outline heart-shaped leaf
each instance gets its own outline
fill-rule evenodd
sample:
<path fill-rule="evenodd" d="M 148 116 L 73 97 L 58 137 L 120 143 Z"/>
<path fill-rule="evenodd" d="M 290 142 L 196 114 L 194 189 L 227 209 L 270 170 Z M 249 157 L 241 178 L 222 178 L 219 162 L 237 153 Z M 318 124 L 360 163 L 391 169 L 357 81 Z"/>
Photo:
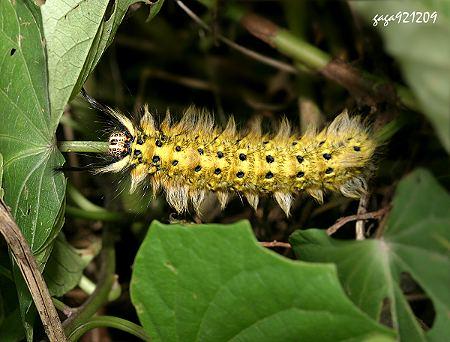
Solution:
<path fill-rule="evenodd" d="M 18 2 L 2 1 L 0 7 L 0 54 L 2 58 L 0 65 L 0 104 L 1 111 L 0 140 L 0 150 L 4 158 L 4 179 L 5 201 L 11 208 L 12 213 L 35 254 L 41 253 L 57 233 L 61 225 L 57 219 L 63 205 L 65 185 L 64 174 L 55 172 L 55 168 L 63 163 L 63 159 L 57 148 L 54 134 L 58 120 L 50 115 L 45 52 L 41 18 L 39 8 L 32 2 L 16 1 Z"/>
<path fill-rule="evenodd" d="M 340 341 L 352 339 L 365 340 L 376 335 L 388 340 L 392 334 L 388 329 L 381 326 L 357 309 L 345 295 L 340 285 L 333 265 L 316 265 L 289 260 L 259 246 L 253 235 L 250 225 L 246 221 L 230 225 L 164 225 L 154 221 L 136 257 L 131 284 L 131 296 L 141 322 L 154 341 L 280 341 L 295 340 Z"/>
<path fill-rule="evenodd" d="M 379 319 L 384 298 L 389 299 L 392 323 L 398 331 L 402 341 L 445 341 L 450 335 L 450 295 L 448 288 L 450 281 L 450 261 L 449 257 L 450 235 L 450 197 L 428 171 L 418 170 L 402 180 L 398 187 L 393 203 L 393 208 L 386 224 L 382 238 L 362 241 L 340 241 L 328 237 L 324 231 L 313 229 L 295 231 L 290 240 L 299 259 L 318 262 L 333 262 L 337 265 L 339 277 L 347 293 L 353 302 L 375 319 Z M 399 286 L 403 272 L 409 274 L 423 289 L 432 301 L 436 312 L 436 317 L 432 329 L 426 332 L 422 330 Z"/>

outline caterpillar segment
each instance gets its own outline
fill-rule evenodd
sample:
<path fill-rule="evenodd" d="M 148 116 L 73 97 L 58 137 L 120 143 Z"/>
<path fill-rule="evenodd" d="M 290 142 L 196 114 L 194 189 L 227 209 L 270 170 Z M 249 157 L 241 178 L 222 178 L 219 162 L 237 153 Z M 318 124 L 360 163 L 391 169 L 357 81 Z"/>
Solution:
<path fill-rule="evenodd" d="M 112 133 L 109 139 L 109 153 L 118 160 L 96 172 L 119 172 L 131 170 L 131 193 L 145 181 L 150 181 L 155 194 L 160 188 L 165 192 L 168 203 L 179 213 L 187 211 L 191 202 L 197 213 L 207 192 L 214 191 L 223 209 L 227 204 L 230 193 L 237 192 L 245 196 L 250 205 L 256 209 L 261 195 L 271 195 L 288 216 L 296 193 L 305 192 L 321 203 L 325 191 L 339 192 L 346 197 L 358 198 L 367 191 L 367 181 L 374 168 L 372 161 L 377 146 L 369 130 L 357 116 L 351 118 L 346 111 L 337 116 L 331 124 L 319 132 L 311 128 L 302 137 L 292 132 L 289 122 L 283 118 L 277 134 L 263 134 L 259 122 L 253 122 L 250 129 L 243 133 L 238 132 L 232 116 L 224 129 L 217 128 L 210 114 L 189 107 L 180 121 L 172 123 L 169 112 L 161 124 L 157 125 L 148 108 L 144 106 L 144 113 L 138 124 L 133 124 L 130 119 L 114 110 L 114 116 L 124 128 Z"/>

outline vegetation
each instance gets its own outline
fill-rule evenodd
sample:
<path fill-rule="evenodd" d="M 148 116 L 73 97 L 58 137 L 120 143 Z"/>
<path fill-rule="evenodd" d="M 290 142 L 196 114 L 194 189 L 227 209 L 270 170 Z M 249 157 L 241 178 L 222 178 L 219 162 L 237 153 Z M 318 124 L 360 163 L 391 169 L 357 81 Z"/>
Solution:
<path fill-rule="evenodd" d="M 264 341 L 293 340 L 316 341 L 445 341 L 450 334 L 449 212 L 450 92 L 450 3 L 430 0 L 392 1 L 269 1 L 157 0 L 152 2 L 92 0 L 59 1 L 0 0 L 0 233 L 0 341 L 38 340 L 45 338 L 56 341 L 95 340 L 95 334 L 106 340 L 220 341 L 231 340 Z M 323 205 L 300 195 L 288 219 L 271 198 L 264 199 L 256 211 L 236 197 L 222 212 L 213 197 L 205 203 L 203 216 L 174 214 L 162 196 L 154 198 L 148 188 L 135 195 L 128 194 L 129 180 L 126 175 L 95 175 L 91 172 L 61 172 L 61 166 L 103 167 L 111 123 L 78 95 L 83 87 L 100 102 L 129 113 L 138 111 L 146 102 L 157 116 L 169 109 L 177 117 L 191 104 L 214 112 L 219 125 L 232 113 L 241 128 L 254 117 L 262 116 L 267 127 L 276 126 L 283 115 L 303 130 L 310 125 L 322 126 L 345 108 L 366 118 L 383 142 L 368 195 L 357 201 L 329 193 Z M 399 12 L 437 12 L 436 22 L 373 24 L 374 15 L 394 15 Z"/>

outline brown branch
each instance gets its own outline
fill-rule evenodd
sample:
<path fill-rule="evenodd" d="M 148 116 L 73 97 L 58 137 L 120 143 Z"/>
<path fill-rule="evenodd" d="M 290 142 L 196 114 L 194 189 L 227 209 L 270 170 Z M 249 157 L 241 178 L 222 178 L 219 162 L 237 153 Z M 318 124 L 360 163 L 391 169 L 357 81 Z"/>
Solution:
<path fill-rule="evenodd" d="M 328 228 L 327 230 L 327 234 L 330 235 L 334 234 L 334 233 L 347 223 L 352 221 L 359 220 L 374 219 L 378 219 L 384 216 L 390 209 L 390 207 L 386 207 L 376 211 L 358 215 L 353 215 L 341 218 L 333 225 Z"/>
<path fill-rule="evenodd" d="M 279 242 L 275 240 L 271 242 L 260 242 L 260 245 L 264 247 L 270 248 L 277 247 L 288 248 L 292 248 L 292 247 L 289 243 L 283 242 Z"/>
<path fill-rule="evenodd" d="M 7 244 L 10 249 L 14 259 L 20 270 L 26 283 L 42 321 L 46 333 L 50 341 L 54 341 L 58 342 L 66 341 L 61 322 L 54 306 L 49 292 L 45 282 L 30 248 L 25 238 L 9 212 L 8 208 L 4 202 L 0 198 L 0 232 L 6 240 Z"/>

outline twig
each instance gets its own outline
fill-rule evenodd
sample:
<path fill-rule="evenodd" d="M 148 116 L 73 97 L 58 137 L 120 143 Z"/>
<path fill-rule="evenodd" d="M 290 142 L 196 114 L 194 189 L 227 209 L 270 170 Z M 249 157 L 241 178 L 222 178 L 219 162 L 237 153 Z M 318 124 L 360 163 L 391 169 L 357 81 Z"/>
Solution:
<path fill-rule="evenodd" d="M 66 341 L 62 325 L 52 301 L 49 291 L 30 248 L 26 240 L 21 231 L 10 214 L 6 205 L 0 198 L 0 232 L 4 237 L 20 270 L 30 292 L 38 312 L 40 316 L 46 333 L 50 341 Z"/>
<path fill-rule="evenodd" d="M 269 65 L 275 68 L 289 73 L 296 74 L 298 73 L 298 70 L 293 66 L 287 63 L 282 62 L 266 56 L 240 45 L 229 39 L 219 34 L 217 38 L 225 44 L 247 56 L 251 58 L 259 61 L 267 65 Z M 207 31 L 210 32 L 213 30 L 203 21 L 187 6 L 180 0 L 176 0 L 176 2 L 181 9 L 193 20 L 200 26 Z"/>
<path fill-rule="evenodd" d="M 365 233 L 364 220 L 357 220 L 355 227 L 356 233 L 356 240 L 364 240 L 365 238 Z M 369 194 L 364 194 L 361 198 L 359 204 L 357 212 L 357 215 L 362 215 L 366 213 L 367 213 L 367 206 L 369 198 Z"/>
<path fill-rule="evenodd" d="M 327 234 L 330 235 L 334 234 L 334 233 L 347 223 L 353 221 L 358 220 L 377 219 L 384 216 L 390 209 L 390 207 L 386 207 L 374 212 L 371 212 L 359 215 L 358 214 L 345 217 L 342 218 L 337 221 L 334 225 L 330 226 L 327 230 Z"/>
<path fill-rule="evenodd" d="M 279 242 L 275 240 L 271 242 L 260 242 L 260 245 L 264 247 L 270 248 L 277 247 L 288 248 L 288 249 L 293 247 L 288 243 L 284 242 Z"/>

